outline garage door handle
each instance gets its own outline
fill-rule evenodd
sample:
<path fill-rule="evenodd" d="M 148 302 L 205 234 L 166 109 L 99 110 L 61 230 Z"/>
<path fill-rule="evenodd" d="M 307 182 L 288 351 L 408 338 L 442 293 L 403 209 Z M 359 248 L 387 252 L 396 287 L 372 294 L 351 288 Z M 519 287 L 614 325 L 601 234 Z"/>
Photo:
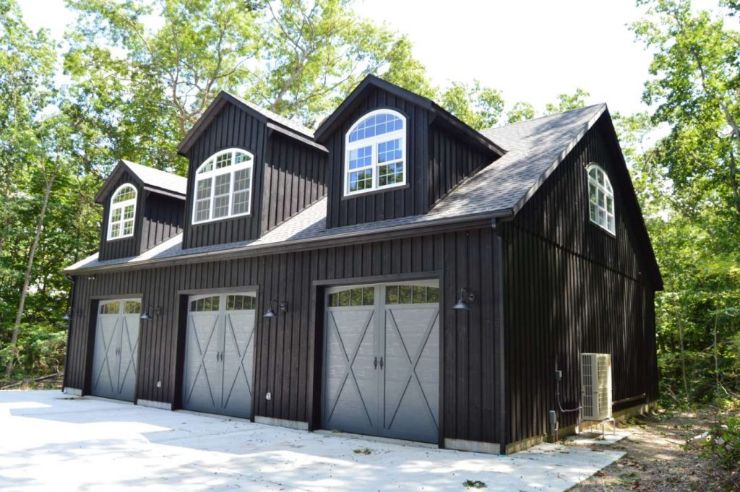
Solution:
<path fill-rule="evenodd" d="M 375 358 L 374 356 L 373 366 L 374 364 L 374 369 L 377 369 L 378 364 L 378 360 L 377 355 Z"/>
<path fill-rule="evenodd" d="M 383 357 L 380 357 L 380 361 L 379 362 L 381 371 L 383 368 Z"/>

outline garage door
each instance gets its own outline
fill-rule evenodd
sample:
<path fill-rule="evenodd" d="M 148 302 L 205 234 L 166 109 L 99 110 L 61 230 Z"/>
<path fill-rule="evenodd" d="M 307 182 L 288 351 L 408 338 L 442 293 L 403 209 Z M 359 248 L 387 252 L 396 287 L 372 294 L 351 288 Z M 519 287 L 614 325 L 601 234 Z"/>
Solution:
<path fill-rule="evenodd" d="M 332 288 L 328 290 L 326 301 L 325 352 L 322 422 L 324 428 L 371 435 L 437 443 L 439 428 L 439 290 L 437 281 Z"/>
<path fill-rule="evenodd" d="M 139 299 L 125 299 L 121 300 L 101 301 L 99 305 L 94 340 L 94 347 L 91 394 L 98 396 L 129 401 L 134 401 L 138 358 L 138 346 L 141 303 Z"/>
<path fill-rule="evenodd" d="M 183 380 L 182 407 L 191 410 L 248 418 L 252 414 L 253 335 L 254 329 L 256 297 L 254 293 L 232 293 L 228 294 L 193 296 L 189 299 Z"/>

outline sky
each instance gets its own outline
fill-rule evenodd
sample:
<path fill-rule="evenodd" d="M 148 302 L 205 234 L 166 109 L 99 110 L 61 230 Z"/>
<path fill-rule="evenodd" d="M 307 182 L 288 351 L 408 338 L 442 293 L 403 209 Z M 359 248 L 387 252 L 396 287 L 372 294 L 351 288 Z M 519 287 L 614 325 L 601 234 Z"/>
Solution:
<path fill-rule="evenodd" d="M 560 93 L 572 93 L 578 87 L 590 92 L 588 103 L 606 102 L 612 111 L 627 114 L 645 109 L 641 97 L 651 57 L 628 29 L 628 24 L 641 16 L 633 0 L 457 0 L 453 2 L 434 0 L 358 0 L 354 9 L 362 16 L 386 24 L 393 29 L 408 36 L 413 43 L 415 56 L 423 62 L 435 84 L 443 86 L 451 81 L 470 82 L 477 79 L 483 84 L 500 90 L 509 106 L 518 101 L 529 101 L 540 111 Z M 73 18 L 62 0 L 19 0 L 26 22 L 34 29 L 47 28 L 55 38 L 61 40 L 66 26 Z"/>

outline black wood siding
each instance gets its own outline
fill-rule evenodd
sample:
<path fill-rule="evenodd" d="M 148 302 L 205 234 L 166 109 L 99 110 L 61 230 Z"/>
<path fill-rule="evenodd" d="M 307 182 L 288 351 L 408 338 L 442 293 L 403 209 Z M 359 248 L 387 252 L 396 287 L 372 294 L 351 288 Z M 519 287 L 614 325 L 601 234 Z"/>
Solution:
<path fill-rule="evenodd" d="M 141 247 L 140 251 L 145 251 L 153 247 L 182 232 L 184 217 L 185 201 L 183 200 L 154 193 L 145 192 L 147 194 L 142 222 L 141 243 Z"/>
<path fill-rule="evenodd" d="M 329 150 L 329 181 L 327 227 L 335 227 L 421 214 L 429 210 L 429 197 L 426 190 L 429 156 L 429 112 L 408 101 L 373 87 L 357 108 L 343 117 L 344 121 L 333 134 L 326 136 L 326 145 Z M 345 134 L 358 119 L 369 111 L 382 108 L 388 108 L 398 111 L 406 117 L 407 139 L 406 159 L 407 183 L 406 187 L 385 191 L 380 191 L 343 198 L 344 180 L 344 150 Z"/>
<path fill-rule="evenodd" d="M 596 124 L 511 223 L 504 224 L 505 342 L 509 427 L 508 443 L 547 433 L 547 410 L 556 409 L 554 372 L 556 365 L 563 373 L 561 404 L 565 407 L 577 407 L 580 402 L 579 352 L 611 353 L 612 357 L 614 402 L 646 393 L 648 401 L 657 398 L 657 373 L 653 303 L 654 289 L 640 273 L 640 264 L 630 230 L 631 220 L 626 212 L 622 192 L 625 185 L 617 179 L 618 158 L 607 150 L 602 127 Z M 597 161 L 609 174 L 615 191 L 616 238 L 589 222 L 586 164 Z M 560 426 L 575 424 L 577 412 L 560 415 Z M 645 403 L 645 399 L 628 401 L 627 406 Z"/>
<path fill-rule="evenodd" d="M 187 248 L 242 241 L 259 237 L 260 227 L 263 165 L 265 161 L 266 127 L 263 122 L 233 105 L 229 104 L 214 119 L 188 152 L 189 162 L 187 200 L 183 238 L 183 247 Z M 195 177 L 195 171 L 210 155 L 228 148 L 239 148 L 250 152 L 254 157 L 253 177 L 250 215 L 193 225 L 192 216 Z"/>
<path fill-rule="evenodd" d="M 428 177 L 429 177 L 428 188 L 430 206 L 432 206 L 462 180 L 489 164 L 496 158 L 490 150 L 484 150 L 464 142 L 459 138 L 434 123 L 430 129 L 430 159 Z"/>
<path fill-rule="evenodd" d="M 269 148 L 268 161 L 265 166 L 264 182 L 262 200 L 262 224 L 263 232 L 270 230 L 326 195 L 326 179 L 327 157 L 325 153 L 294 141 L 277 133 L 272 133 L 269 140 Z"/>
<path fill-rule="evenodd" d="M 74 315 L 70 336 L 66 385 L 85 388 L 85 371 L 89 369 L 94 298 L 142 294 L 144 308 L 162 307 L 162 314 L 142 323 L 137 398 L 166 402 L 175 400 L 178 390 L 178 315 L 183 303 L 177 293 L 184 290 L 258 286 L 258 313 L 264 312 L 270 299 L 286 300 L 290 307 L 288 312 L 271 321 L 258 316 L 256 321 L 255 382 L 255 414 L 316 423 L 319 413 L 310 411 L 320 404 L 321 373 L 312 371 L 321 362 L 313 356 L 321 352 L 322 325 L 316 303 L 321 297 L 321 287 L 314 286 L 315 281 L 349 279 L 388 280 L 387 276 L 414 275 L 418 278 L 441 277 L 443 292 L 441 311 L 442 355 L 443 437 L 498 442 L 499 434 L 494 402 L 495 361 L 493 331 L 493 270 L 480 265 L 492 265 L 492 230 L 485 228 L 301 252 L 226 261 L 96 274 L 93 280 L 84 275 L 76 278 Z M 460 286 L 472 289 L 479 297 L 473 310 L 467 313 L 451 310 Z M 263 398 L 267 390 L 273 394 L 270 402 Z"/>
<path fill-rule="evenodd" d="M 101 260 L 134 256 L 140 253 L 143 213 L 145 201 L 145 194 L 134 179 L 127 173 L 123 173 L 112 188 L 111 195 L 106 198 L 103 209 L 99 255 Z M 116 239 L 107 241 L 110 201 L 113 193 L 124 183 L 132 184 L 137 190 L 137 197 L 134 226 L 134 235 L 126 238 Z"/>

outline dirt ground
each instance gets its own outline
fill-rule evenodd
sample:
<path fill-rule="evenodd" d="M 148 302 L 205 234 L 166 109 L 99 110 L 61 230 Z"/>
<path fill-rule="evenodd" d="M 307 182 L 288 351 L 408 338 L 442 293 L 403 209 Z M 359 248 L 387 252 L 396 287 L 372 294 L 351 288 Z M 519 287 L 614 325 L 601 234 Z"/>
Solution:
<path fill-rule="evenodd" d="M 611 446 L 610 449 L 619 449 L 627 452 L 624 457 L 573 488 L 573 491 L 721 491 L 740 491 L 740 474 L 732 475 L 709 460 L 700 456 L 702 439 L 694 439 L 708 430 L 714 417 L 707 409 L 696 413 L 656 414 L 634 418 L 618 424 L 618 428 L 629 428 L 630 436 Z"/>

